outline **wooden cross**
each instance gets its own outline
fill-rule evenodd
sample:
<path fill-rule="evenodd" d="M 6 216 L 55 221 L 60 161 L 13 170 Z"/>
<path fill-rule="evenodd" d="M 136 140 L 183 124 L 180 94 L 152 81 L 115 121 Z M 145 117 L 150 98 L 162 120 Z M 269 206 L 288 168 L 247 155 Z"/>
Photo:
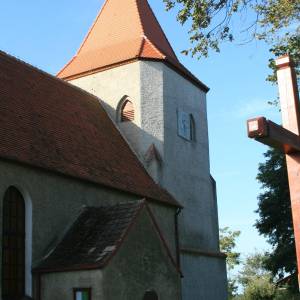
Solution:
<path fill-rule="evenodd" d="M 300 268 L 300 139 L 299 96 L 295 71 L 293 64 L 289 56 L 283 56 L 276 60 L 278 83 L 279 89 L 280 103 L 282 118 L 282 127 L 263 117 L 248 120 L 247 123 L 249 137 L 254 139 L 269 146 L 281 149 L 285 153 L 288 175 L 292 214 L 295 240 L 298 272 L 298 282 L 300 287 L 300 278 L 299 274 Z"/>

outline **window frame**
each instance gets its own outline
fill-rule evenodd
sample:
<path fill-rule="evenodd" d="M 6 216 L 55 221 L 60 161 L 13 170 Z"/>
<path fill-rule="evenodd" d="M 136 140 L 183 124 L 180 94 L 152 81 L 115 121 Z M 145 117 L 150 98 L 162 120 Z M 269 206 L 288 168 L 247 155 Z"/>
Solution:
<path fill-rule="evenodd" d="M 186 141 L 191 142 L 191 143 L 196 141 L 196 125 L 194 117 L 192 113 L 188 113 L 183 110 L 179 109 L 177 109 L 177 136 Z M 189 117 L 189 130 L 190 132 L 189 137 L 185 136 L 184 137 L 181 133 L 180 135 L 180 117 L 181 113 L 182 115 L 184 114 Z"/>
<path fill-rule="evenodd" d="M 87 292 L 88 294 L 88 300 L 91 300 L 92 298 L 92 288 L 90 287 L 88 288 L 73 288 L 73 299 L 76 300 L 77 291 L 78 292 Z"/>

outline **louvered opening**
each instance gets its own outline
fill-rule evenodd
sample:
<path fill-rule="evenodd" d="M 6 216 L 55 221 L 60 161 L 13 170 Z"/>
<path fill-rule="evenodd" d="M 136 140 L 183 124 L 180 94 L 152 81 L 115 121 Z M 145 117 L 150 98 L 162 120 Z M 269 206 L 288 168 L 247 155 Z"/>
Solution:
<path fill-rule="evenodd" d="M 121 112 L 121 122 L 125 122 L 134 121 L 134 109 L 132 101 L 126 100 L 122 107 Z"/>

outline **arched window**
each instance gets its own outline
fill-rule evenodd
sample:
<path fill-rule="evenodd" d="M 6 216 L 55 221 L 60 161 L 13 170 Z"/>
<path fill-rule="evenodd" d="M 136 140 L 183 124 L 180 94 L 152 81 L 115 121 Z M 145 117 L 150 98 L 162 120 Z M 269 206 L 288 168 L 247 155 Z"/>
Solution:
<path fill-rule="evenodd" d="M 125 122 L 134 121 L 135 114 L 134 109 L 133 103 L 128 99 L 126 99 L 122 104 L 120 110 L 120 120 L 121 122 Z"/>
<path fill-rule="evenodd" d="M 2 300 L 19 299 L 25 295 L 25 203 L 22 194 L 14 187 L 10 187 L 5 193 L 3 201 L 3 228 L 2 259 Z"/>
<path fill-rule="evenodd" d="M 158 300 L 158 296 L 156 292 L 154 291 L 147 291 L 144 295 L 143 300 Z"/>

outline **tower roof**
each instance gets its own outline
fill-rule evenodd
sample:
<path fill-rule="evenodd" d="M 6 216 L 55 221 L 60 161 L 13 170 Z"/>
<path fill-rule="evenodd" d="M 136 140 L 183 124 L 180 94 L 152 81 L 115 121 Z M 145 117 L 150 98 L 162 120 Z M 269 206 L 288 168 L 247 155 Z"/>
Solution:
<path fill-rule="evenodd" d="M 146 0 L 106 0 L 99 14 L 77 53 L 72 59 L 57 75 L 58 77 L 69 80 L 135 60 L 143 59 L 158 60 L 162 61 L 168 64 L 196 83 L 200 84 L 203 89 L 207 91 L 209 89 L 187 70 L 179 61 L 151 8 Z"/>

